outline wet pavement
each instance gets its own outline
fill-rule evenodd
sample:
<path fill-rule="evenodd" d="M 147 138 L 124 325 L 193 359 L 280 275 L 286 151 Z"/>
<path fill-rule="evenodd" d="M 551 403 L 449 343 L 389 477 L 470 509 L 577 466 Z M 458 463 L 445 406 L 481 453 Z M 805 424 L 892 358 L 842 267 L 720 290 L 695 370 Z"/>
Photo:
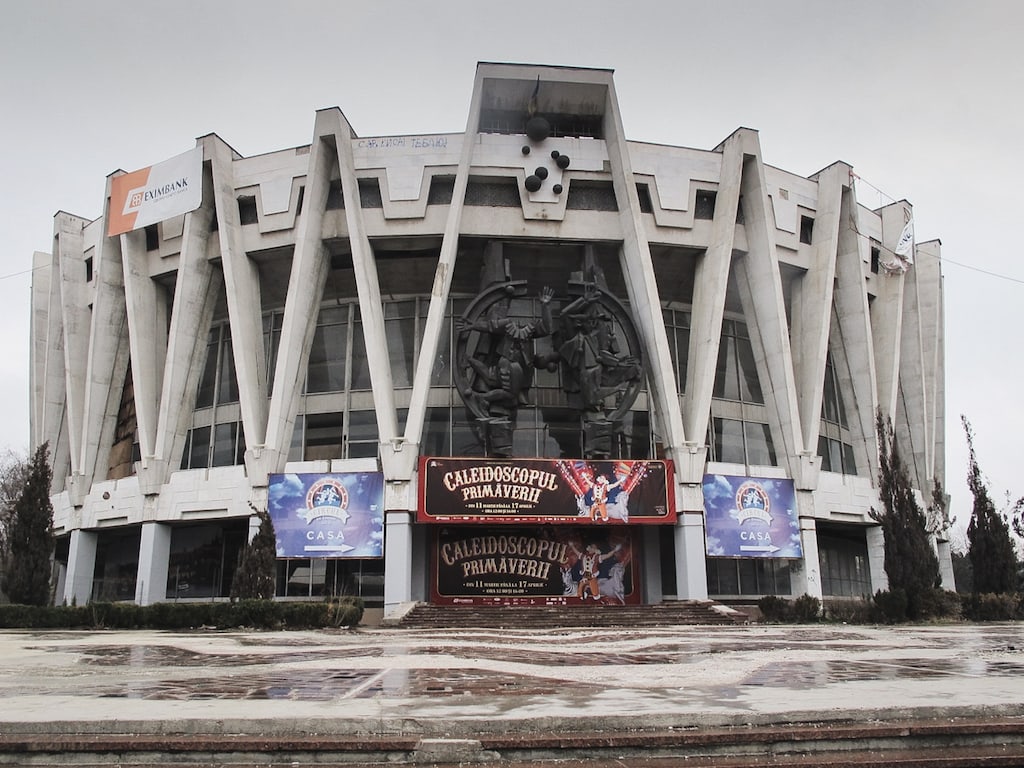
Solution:
<path fill-rule="evenodd" d="M 286 733 L 298 727 L 323 733 L 442 733 L 449 735 L 531 731 L 538 721 L 599 727 L 687 728 L 727 724 L 927 717 L 1024 716 L 1024 624 L 903 627 L 806 626 L 680 627 L 608 630 L 408 630 L 367 628 L 311 632 L 52 632 L 0 631 L 0 733 L 67 732 L 159 731 L 172 725 L 178 732 L 235 732 Z"/>

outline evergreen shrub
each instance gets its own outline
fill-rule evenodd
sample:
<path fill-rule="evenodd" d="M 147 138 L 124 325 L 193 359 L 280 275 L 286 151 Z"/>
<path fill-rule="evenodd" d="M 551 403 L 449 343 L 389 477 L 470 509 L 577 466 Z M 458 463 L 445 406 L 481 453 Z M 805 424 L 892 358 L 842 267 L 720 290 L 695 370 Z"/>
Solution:
<path fill-rule="evenodd" d="M 875 594 L 872 615 L 872 620 L 877 623 L 893 624 L 906 621 L 908 602 L 907 594 L 902 588 L 884 591 L 880 590 Z"/>
<path fill-rule="evenodd" d="M 267 600 L 243 600 L 235 602 L 197 602 L 157 603 L 146 607 L 128 603 L 110 603 L 96 602 L 83 606 L 34 606 L 15 604 L 0 605 L 0 629 L 153 629 L 180 630 L 204 627 L 221 629 L 244 628 L 260 629 L 354 627 L 362 620 L 365 605 L 360 597 L 346 597 L 332 602 L 278 602 Z"/>

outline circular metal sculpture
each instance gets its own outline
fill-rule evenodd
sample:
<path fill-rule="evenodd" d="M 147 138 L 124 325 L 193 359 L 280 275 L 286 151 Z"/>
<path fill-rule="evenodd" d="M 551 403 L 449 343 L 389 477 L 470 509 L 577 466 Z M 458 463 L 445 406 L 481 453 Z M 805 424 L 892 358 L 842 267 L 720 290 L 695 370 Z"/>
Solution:
<path fill-rule="evenodd" d="M 554 292 L 546 287 L 539 295 L 540 317 L 514 316 L 511 310 L 513 299 L 526 297 L 526 281 L 510 281 L 491 285 L 479 294 L 456 323 L 454 382 L 468 410 L 476 434 L 486 454 L 500 457 L 511 456 L 518 407 L 527 404 L 536 368 L 558 371 L 565 406 L 578 414 L 584 459 L 610 457 L 616 437 L 622 430 L 622 421 L 642 388 L 643 368 L 640 340 L 627 310 L 610 292 L 593 282 L 571 282 L 556 314 L 553 307 Z M 549 337 L 542 351 L 534 340 Z"/>

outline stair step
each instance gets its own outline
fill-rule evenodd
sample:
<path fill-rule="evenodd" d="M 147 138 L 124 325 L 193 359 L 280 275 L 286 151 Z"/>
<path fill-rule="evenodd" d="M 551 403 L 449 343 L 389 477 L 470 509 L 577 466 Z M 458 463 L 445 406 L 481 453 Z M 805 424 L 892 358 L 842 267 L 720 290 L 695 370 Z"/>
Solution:
<path fill-rule="evenodd" d="M 418 604 L 396 624 L 401 628 L 448 628 L 452 627 L 513 628 L 533 629 L 567 627 L 622 627 L 682 625 L 731 625 L 747 622 L 747 617 L 743 613 L 724 608 L 710 601 L 682 601 L 640 606 L 581 605 L 577 606 L 462 606 Z"/>

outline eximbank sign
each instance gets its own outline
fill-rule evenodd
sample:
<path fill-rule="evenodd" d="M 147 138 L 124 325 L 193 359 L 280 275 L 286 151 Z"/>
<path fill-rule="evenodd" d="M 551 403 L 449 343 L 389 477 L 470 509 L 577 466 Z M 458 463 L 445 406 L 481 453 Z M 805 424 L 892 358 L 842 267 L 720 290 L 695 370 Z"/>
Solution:
<path fill-rule="evenodd" d="M 115 236 L 195 210 L 202 203 L 202 146 L 160 163 L 116 177 L 112 181 L 108 228 L 108 236 Z"/>

